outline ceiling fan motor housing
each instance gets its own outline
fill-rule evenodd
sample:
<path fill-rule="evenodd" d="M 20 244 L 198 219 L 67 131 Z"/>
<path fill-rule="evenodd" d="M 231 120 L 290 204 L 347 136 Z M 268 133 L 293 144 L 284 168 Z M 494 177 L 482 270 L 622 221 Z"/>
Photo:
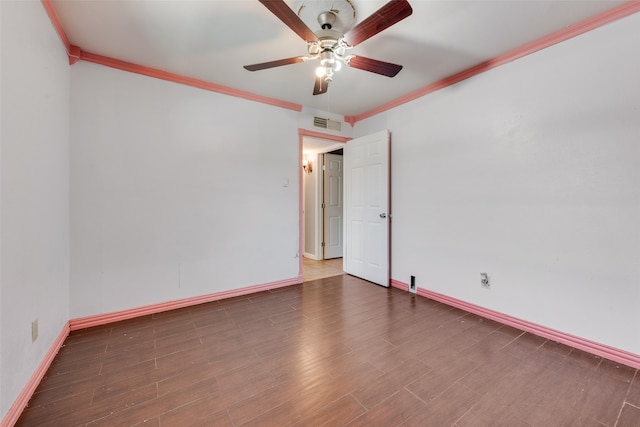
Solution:
<path fill-rule="evenodd" d="M 343 54 L 344 49 L 346 46 L 343 42 L 341 45 L 341 40 L 343 40 L 343 35 L 335 30 L 326 29 L 328 30 L 320 30 L 315 33 L 318 40 L 308 44 L 308 50 L 310 55 L 315 56 L 320 54 L 326 51 L 330 51 L 334 52 L 340 50 L 339 54 Z"/>
<path fill-rule="evenodd" d="M 336 16 L 333 12 L 329 11 L 327 11 L 319 14 L 317 20 L 323 30 L 328 30 L 332 29 L 333 25 L 334 25 L 336 20 Z"/>

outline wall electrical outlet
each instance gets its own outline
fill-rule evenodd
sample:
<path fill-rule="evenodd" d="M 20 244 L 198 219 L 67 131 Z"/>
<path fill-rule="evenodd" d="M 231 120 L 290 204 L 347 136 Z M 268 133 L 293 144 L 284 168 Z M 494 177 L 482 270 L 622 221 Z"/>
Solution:
<path fill-rule="evenodd" d="M 490 289 L 491 285 L 490 284 L 489 277 L 487 273 L 480 273 L 481 279 L 481 287 L 486 289 Z"/>
<path fill-rule="evenodd" d="M 411 275 L 413 276 L 410 276 L 410 280 L 409 291 L 413 293 L 417 293 L 417 289 L 415 281 L 415 276 Z"/>
<path fill-rule="evenodd" d="M 38 337 L 38 319 L 36 318 L 32 323 L 31 334 L 32 332 L 32 342 L 34 342 Z"/>

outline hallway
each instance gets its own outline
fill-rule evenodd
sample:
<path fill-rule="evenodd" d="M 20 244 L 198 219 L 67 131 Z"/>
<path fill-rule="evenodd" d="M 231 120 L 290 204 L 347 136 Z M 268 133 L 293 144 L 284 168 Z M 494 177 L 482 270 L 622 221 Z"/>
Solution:
<path fill-rule="evenodd" d="M 304 282 L 340 275 L 344 273 L 343 271 L 342 258 L 338 258 L 325 260 L 315 260 L 303 257 L 303 272 Z"/>

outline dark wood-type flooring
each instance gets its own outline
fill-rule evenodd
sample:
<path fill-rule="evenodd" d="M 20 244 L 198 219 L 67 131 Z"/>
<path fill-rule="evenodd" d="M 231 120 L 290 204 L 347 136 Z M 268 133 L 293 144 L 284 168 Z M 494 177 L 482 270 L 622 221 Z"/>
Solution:
<path fill-rule="evenodd" d="M 21 426 L 344 426 L 640 426 L 640 373 L 633 369 L 397 289 L 386 289 L 344 274 L 298 285 L 205 304 L 71 333 L 16 425 Z"/>

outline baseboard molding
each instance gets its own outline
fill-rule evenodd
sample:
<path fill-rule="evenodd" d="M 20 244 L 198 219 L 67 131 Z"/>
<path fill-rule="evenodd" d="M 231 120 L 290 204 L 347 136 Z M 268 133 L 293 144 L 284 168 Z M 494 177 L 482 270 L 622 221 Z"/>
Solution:
<path fill-rule="evenodd" d="M 89 316 L 70 320 L 70 330 L 73 331 L 86 328 L 105 325 L 106 324 L 152 314 L 214 301 L 278 288 L 303 283 L 302 275 L 294 278 L 241 288 L 172 301 L 155 304 L 119 311 Z"/>
<path fill-rule="evenodd" d="M 294 278 L 257 285 L 173 301 L 145 306 L 121 311 L 74 319 L 67 322 L 35 371 L 7 413 L 0 422 L 0 427 L 9 427 L 14 425 L 17 421 L 58 352 L 71 331 L 95 326 L 99 326 L 118 321 L 125 320 L 141 316 L 199 304 L 232 297 L 245 295 L 267 290 L 275 289 L 302 283 L 304 278 L 300 275 Z"/>
<path fill-rule="evenodd" d="M 98 326 L 117 321 L 218 300 L 303 283 L 302 275 L 295 278 L 200 296 L 99 315 L 86 317 L 70 320 L 64 327 L 21 392 L 0 423 L 0 427 L 9 427 L 14 425 L 17 421 L 68 335 L 70 331 L 94 326 Z M 416 294 L 463 310 L 534 334 L 640 370 L 640 355 L 638 355 L 542 326 L 431 291 L 419 287 Z M 392 279 L 390 286 L 408 292 L 409 288 L 408 284 Z"/>
<path fill-rule="evenodd" d="M 640 355 L 635 354 L 579 337 L 549 328 L 473 304 L 441 294 L 424 289 L 418 287 L 417 294 L 426 298 L 443 303 L 500 323 L 511 326 L 516 328 L 587 352 L 640 370 Z M 408 284 L 392 279 L 391 286 L 405 291 L 409 290 Z"/>
<path fill-rule="evenodd" d="M 70 331 L 69 322 L 67 322 L 58 336 L 55 340 L 30 378 L 0 423 L 0 426 L 7 427 L 15 425 L 23 411 L 27 406 L 31 397 L 40 383 L 58 352 L 62 346 Z"/>

